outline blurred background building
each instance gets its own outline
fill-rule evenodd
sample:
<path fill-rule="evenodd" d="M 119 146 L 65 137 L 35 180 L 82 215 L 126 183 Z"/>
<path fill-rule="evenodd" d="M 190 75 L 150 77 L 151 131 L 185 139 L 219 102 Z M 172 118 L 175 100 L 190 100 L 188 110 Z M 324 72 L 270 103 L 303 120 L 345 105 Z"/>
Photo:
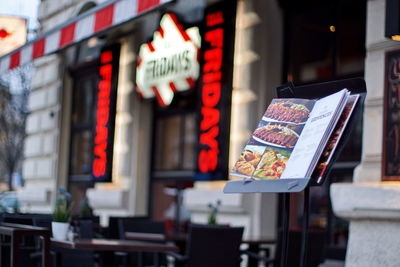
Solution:
<path fill-rule="evenodd" d="M 164 36 L 159 24 L 163 13 L 173 12 L 184 27 L 199 26 L 201 34 L 206 31 L 204 13 L 219 5 L 220 10 L 235 12 L 224 20 L 235 20 L 235 28 L 227 35 L 234 38 L 234 50 L 229 55 L 229 42 L 224 52 L 226 75 L 233 71 L 232 86 L 223 86 L 224 105 L 220 105 L 221 121 L 230 125 L 230 133 L 218 138 L 219 143 L 229 149 L 229 157 L 220 151 L 219 157 L 226 160 L 225 169 L 230 168 L 237 158 L 279 85 L 290 81 L 297 85 L 357 77 L 365 77 L 368 90 L 364 119 L 356 126 L 350 141 L 333 169 L 330 179 L 321 187 L 312 189 L 311 227 L 326 230 L 326 258 L 344 260 L 349 237 L 349 221 L 351 230 L 347 261 L 350 266 L 389 266 L 388 262 L 396 262 L 392 247 L 398 247 L 398 234 L 394 230 L 398 223 L 398 204 L 387 199 L 386 191 L 391 191 L 391 199 L 398 199 L 398 184 L 387 185 L 381 182 L 383 115 L 385 79 L 385 52 L 399 48 L 399 44 L 385 37 L 385 0 L 328 1 L 248 0 L 229 1 L 181 0 L 170 3 L 166 1 L 138 1 L 144 16 L 119 22 L 118 15 L 127 16 L 123 8 L 133 6 L 120 6 L 117 1 L 82 1 L 68 0 L 61 2 L 42 0 L 39 6 L 40 33 L 30 51 L 35 68 L 28 105 L 30 113 L 27 119 L 23 169 L 24 187 L 17 192 L 24 211 L 49 213 L 54 205 L 56 189 L 60 186 L 67 186 L 77 204 L 87 195 L 96 215 L 101 215 L 104 224 L 109 215 L 149 215 L 158 220 L 165 220 L 167 212 L 176 202 L 178 192 L 183 189 L 183 203 L 194 222 L 207 222 L 207 204 L 222 200 L 218 223 L 246 226 L 246 235 L 276 238 L 279 226 L 280 200 L 276 194 L 226 195 L 222 193 L 224 181 L 191 181 L 199 171 L 198 160 L 201 116 L 199 110 L 202 104 L 201 81 L 192 81 L 189 91 L 175 93 L 170 105 L 160 105 L 160 97 L 143 100 L 136 85 L 136 66 L 140 64 L 139 49 L 142 44 L 151 41 L 155 31 Z M 105 80 L 103 64 L 112 64 L 112 74 L 108 79 L 114 93 L 110 98 L 107 149 L 101 177 L 106 183 L 97 182 L 93 167 L 99 153 L 96 138 L 99 133 L 99 102 L 98 83 Z M 290 217 L 290 228 L 294 230 L 301 227 L 301 193 L 292 197 L 292 213 Z M 0 61 L 3 70 L 27 61 L 23 49 L 16 63 L 13 54 Z M 385 260 L 377 256 L 375 245 L 368 246 L 382 231 L 392 236 L 379 236 L 385 250 Z M 374 205 L 363 205 L 373 192 Z M 92 34 L 85 34 L 86 26 L 98 29 Z M 384 204 L 389 211 L 381 213 Z"/>

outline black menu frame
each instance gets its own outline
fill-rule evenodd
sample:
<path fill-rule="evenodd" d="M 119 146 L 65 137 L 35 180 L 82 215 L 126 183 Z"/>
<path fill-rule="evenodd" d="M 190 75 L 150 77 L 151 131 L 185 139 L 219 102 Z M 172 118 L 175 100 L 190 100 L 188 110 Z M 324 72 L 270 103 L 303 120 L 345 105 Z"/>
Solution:
<path fill-rule="evenodd" d="M 295 98 L 316 99 L 321 98 L 340 91 L 345 88 L 349 90 L 353 94 L 359 94 L 360 97 L 339 142 L 322 180 L 318 183 L 310 177 L 291 179 L 263 180 L 252 180 L 248 181 L 236 180 L 227 182 L 224 188 L 224 193 L 282 193 L 301 192 L 308 186 L 317 186 L 322 185 L 325 180 L 329 177 L 333 164 L 338 158 L 348 140 L 356 121 L 362 118 L 363 105 L 366 95 L 366 85 L 363 78 L 353 78 L 351 79 L 339 80 L 328 82 L 299 86 L 295 86 L 291 83 L 276 87 L 278 98 Z"/>

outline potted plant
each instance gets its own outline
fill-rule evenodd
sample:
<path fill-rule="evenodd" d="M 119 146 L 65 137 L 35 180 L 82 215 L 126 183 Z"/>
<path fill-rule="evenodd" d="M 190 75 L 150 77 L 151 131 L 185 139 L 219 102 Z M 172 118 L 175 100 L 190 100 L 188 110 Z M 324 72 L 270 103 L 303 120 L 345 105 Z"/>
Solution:
<path fill-rule="evenodd" d="M 208 224 L 211 225 L 216 225 L 217 223 L 217 216 L 219 209 L 220 204 L 221 206 L 221 200 L 217 200 L 215 205 L 214 205 L 211 203 L 208 204 L 209 211 L 208 218 Z"/>
<path fill-rule="evenodd" d="M 53 215 L 52 228 L 53 238 L 60 240 L 66 240 L 69 228 L 70 212 L 70 208 L 71 194 L 67 192 L 64 188 L 59 188 L 58 191 L 58 198 L 57 198 Z"/>

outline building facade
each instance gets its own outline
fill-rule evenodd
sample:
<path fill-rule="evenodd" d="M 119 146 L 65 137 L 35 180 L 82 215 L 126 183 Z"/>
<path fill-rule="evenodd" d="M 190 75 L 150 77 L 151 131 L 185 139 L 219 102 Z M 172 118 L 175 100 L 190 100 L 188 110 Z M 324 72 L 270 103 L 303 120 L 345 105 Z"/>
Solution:
<path fill-rule="evenodd" d="M 399 224 L 398 211 L 399 185 L 395 182 L 382 182 L 382 167 L 384 163 L 382 149 L 387 144 L 383 141 L 384 125 L 384 100 L 387 80 L 386 79 L 389 66 L 384 56 L 389 52 L 399 50 L 399 43 L 385 37 L 386 5 L 392 1 L 377 0 L 379 1 L 368 1 L 367 16 L 367 28 L 365 70 L 365 77 L 368 93 L 364 113 L 362 162 L 355 168 L 353 183 L 337 184 L 333 185 L 331 189 L 333 208 L 336 214 L 350 221 L 350 231 L 346 262 L 346 266 L 396 266 L 400 264 L 395 252 L 400 245 L 397 230 Z"/>
<path fill-rule="evenodd" d="M 192 108 L 199 100 L 195 89 L 179 95 L 169 108 L 160 108 L 156 100 L 143 100 L 138 96 L 135 82 L 140 44 L 148 42 L 159 26 L 161 15 L 168 11 L 174 13 L 187 24 L 193 25 L 202 20 L 204 10 L 218 1 L 179 0 L 132 21 L 119 25 L 51 55 L 39 58 L 34 61 L 36 67 L 29 104 L 30 113 L 26 128 L 28 135 L 25 146 L 25 160 L 23 166 L 25 185 L 18 193 L 25 212 L 51 212 L 55 201 L 57 188 L 63 186 L 69 188 L 78 203 L 86 194 L 96 214 L 102 216 L 102 222 L 106 224 L 108 216 L 149 215 L 156 219 L 164 219 L 174 200 L 168 189 L 178 187 L 174 179 L 162 179 L 187 174 L 187 170 L 193 170 L 193 144 L 198 137 L 194 131 L 196 111 Z M 348 228 L 345 222 L 332 214 L 329 198 L 337 215 L 351 221 L 346 264 L 352 266 L 391 266 L 388 261 L 395 262 L 395 250 L 399 245 L 396 230 L 398 205 L 392 200 L 398 197 L 397 185 L 381 184 L 382 135 L 385 52 L 399 48 L 398 43 L 384 38 L 385 0 L 353 1 L 349 3 L 342 1 L 329 1 L 319 4 L 309 1 L 292 5 L 289 1 L 238 0 L 236 11 L 230 126 L 230 135 L 225 137 L 229 145 L 229 167 L 235 162 L 264 110 L 275 94 L 275 88 L 281 84 L 290 81 L 301 84 L 364 76 L 368 92 L 363 122 L 358 126 L 341 159 L 334 169 L 331 181 L 323 187 L 313 190 L 318 209 L 312 218 L 313 226 L 329 229 L 328 244 L 346 249 Z M 196 182 L 185 190 L 183 202 L 192 215 L 192 222 L 207 222 L 207 204 L 222 200 L 219 222 L 246 226 L 246 235 L 275 238 L 278 232 L 279 198 L 274 194 L 223 195 L 222 190 L 225 181 L 215 182 Z M 115 118 L 112 159 L 112 183 L 94 183 L 90 176 L 93 154 L 91 145 L 96 134 L 92 127 L 96 120 L 96 90 L 101 53 L 112 47 L 118 51 Z M 53 1 L 41 1 L 39 17 L 43 32 L 96 7 L 102 6 L 104 1 L 82 1 L 66 0 L 60 4 Z M 291 216 L 291 229 L 301 227 L 299 219 L 302 215 L 295 211 Z M 385 253 L 381 252 L 374 240 L 381 233 L 390 233 L 390 237 L 381 236 Z M 302 196 L 297 194 L 293 199 L 292 207 L 298 207 Z M 371 193 L 383 201 L 367 202 Z M 176 129 L 182 125 L 184 134 L 180 135 Z M 331 182 L 350 182 L 346 184 L 338 183 L 329 188 Z M 176 153 L 182 153 L 183 158 L 174 159 Z M 178 168 L 172 167 L 176 162 L 184 164 Z M 380 211 L 389 205 L 390 211 Z M 387 189 L 392 196 L 388 200 Z"/>
<path fill-rule="evenodd" d="M 78 203 L 86 194 L 96 214 L 101 216 L 105 225 L 109 215 L 119 216 L 151 214 L 158 219 L 162 219 L 166 210 L 173 201 L 173 196 L 154 200 L 154 195 L 163 194 L 164 187 L 170 184 L 151 177 L 154 170 L 152 151 L 153 138 L 154 118 L 163 113 L 155 108 L 154 101 L 143 100 L 138 97 L 135 86 L 135 68 L 138 58 L 139 45 L 148 40 L 157 28 L 161 14 L 167 10 L 174 12 L 188 24 L 201 21 L 204 8 L 213 3 L 200 1 L 179 1 L 165 9 L 152 12 L 142 18 L 118 27 L 99 36 L 74 45 L 52 55 L 42 57 L 35 60 L 35 72 L 32 82 L 32 91 L 29 103 L 30 114 L 26 126 L 28 136 L 26 140 L 23 170 L 25 185 L 18 193 L 24 212 L 51 212 L 56 196 L 57 188 L 63 186 L 71 190 Z M 265 48 L 269 38 L 280 40 L 282 23 L 278 3 L 265 3 L 261 1 L 238 1 L 236 16 L 234 77 L 232 95 L 232 116 L 241 117 L 231 123 L 232 140 L 229 144 L 230 152 L 229 163 L 234 162 L 247 139 L 248 134 L 258 121 L 258 116 L 275 93 L 264 88 L 273 88 L 281 83 L 280 67 L 281 41 L 277 41 Z M 98 56 L 103 48 L 117 44 L 119 48 L 118 78 L 111 183 L 93 183 L 87 175 L 87 164 L 90 160 L 90 149 L 85 142 L 87 136 L 93 137 L 93 132 L 88 130 L 95 119 L 91 113 L 94 108 L 93 99 L 90 99 L 91 82 L 96 79 L 96 64 L 90 61 Z M 207 204 L 221 198 L 223 204 L 220 222 L 247 226 L 248 234 L 275 236 L 276 212 L 274 203 L 278 203 L 275 195 L 261 195 L 247 196 L 222 194 L 223 182 L 198 182 L 192 189 L 186 190 L 184 200 L 186 206 L 191 210 L 193 221 L 205 222 L 207 217 Z M 43 33 L 88 10 L 103 5 L 102 1 L 67 1 L 60 5 L 50 1 L 42 1 L 39 8 L 39 18 Z M 271 10 L 272 15 L 265 19 L 255 10 Z M 264 36 L 256 42 L 248 42 L 256 36 Z M 164 202 L 168 204 L 159 209 L 157 205 Z M 268 217 L 258 215 L 268 210 Z M 269 28 L 267 35 L 260 33 Z M 276 63 L 271 64 L 266 58 Z"/>

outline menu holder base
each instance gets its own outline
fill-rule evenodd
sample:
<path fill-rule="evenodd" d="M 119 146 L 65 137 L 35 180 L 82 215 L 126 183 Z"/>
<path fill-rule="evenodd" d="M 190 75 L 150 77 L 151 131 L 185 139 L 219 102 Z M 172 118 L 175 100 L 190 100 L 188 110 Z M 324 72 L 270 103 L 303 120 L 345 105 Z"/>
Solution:
<path fill-rule="evenodd" d="M 226 183 L 223 192 L 226 193 L 294 193 L 303 191 L 308 185 L 310 181 L 310 178 L 293 178 L 289 179 L 267 180 L 245 180 L 247 181 L 240 180 L 230 181 Z"/>

